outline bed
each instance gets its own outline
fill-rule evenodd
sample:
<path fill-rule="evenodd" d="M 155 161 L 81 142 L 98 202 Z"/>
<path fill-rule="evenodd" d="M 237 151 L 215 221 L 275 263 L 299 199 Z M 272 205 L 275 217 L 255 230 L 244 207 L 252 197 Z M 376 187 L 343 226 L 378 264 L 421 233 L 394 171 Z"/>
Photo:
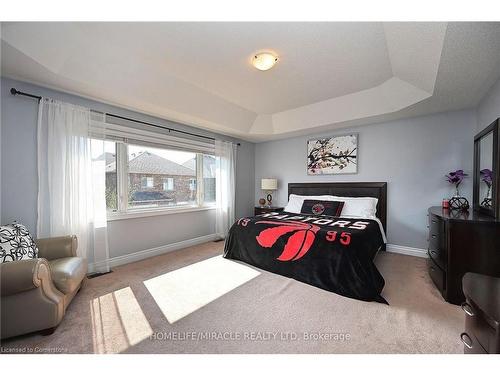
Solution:
<path fill-rule="evenodd" d="M 327 195 L 345 197 L 370 197 L 377 198 L 376 215 L 369 218 L 360 217 L 313 214 L 290 212 L 272 212 L 252 217 L 239 218 L 232 226 L 226 239 L 224 254 L 225 258 L 241 261 L 264 270 L 285 276 L 340 295 L 364 301 L 372 301 L 387 303 L 381 295 L 385 282 L 373 261 L 378 251 L 385 251 L 385 237 L 387 214 L 387 182 L 355 182 L 353 183 L 289 183 L 288 188 L 288 195 L 309 196 Z"/>

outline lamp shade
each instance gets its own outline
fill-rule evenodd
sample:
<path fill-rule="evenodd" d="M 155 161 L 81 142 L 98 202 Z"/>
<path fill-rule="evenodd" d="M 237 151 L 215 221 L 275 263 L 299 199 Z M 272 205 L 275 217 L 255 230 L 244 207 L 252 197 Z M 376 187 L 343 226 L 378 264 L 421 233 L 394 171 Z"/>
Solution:
<path fill-rule="evenodd" d="M 277 179 L 269 178 L 265 179 L 261 179 L 261 189 L 264 190 L 277 190 Z"/>

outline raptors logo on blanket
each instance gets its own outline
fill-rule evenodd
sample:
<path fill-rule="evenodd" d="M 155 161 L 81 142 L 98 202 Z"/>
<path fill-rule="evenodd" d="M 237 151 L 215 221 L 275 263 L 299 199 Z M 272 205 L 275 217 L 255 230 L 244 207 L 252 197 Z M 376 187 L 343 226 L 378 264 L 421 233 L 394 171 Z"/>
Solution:
<path fill-rule="evenodd" d="M 226 240 L 224 257 L 242 261 L 265 270 L 295 279 L 329 291 L 353 298 L 368 301 L 386 302 L 380 295 L 385 282 L 373 263 L 373 258 L 383 244 L 383 238 L 378 221 L 367 219 L 355 219 L 317 215 L 283 213 L 269 213 L 255 217 L 239 219 L 232 227 Z"/>
<path fill-rule="evenodd" d="M 258 243 L 263 247 L 268 248 L 272 247 L 280 237 L 288 233 L 293 232 L 293 233 L 289 238 L 281 254 L 277 259 L 282 261 L 297 260 L 307 253 L 311 246 L 315 238 L 315 233 L 317 233 L 320 228 L 315 225 L 290 221 L 288 222 L 278 223 L 271 221 L 260 221 L 256 224 L 264 224 L 277 225 L 277 226 L 263 230 L 256 238 Z"/>

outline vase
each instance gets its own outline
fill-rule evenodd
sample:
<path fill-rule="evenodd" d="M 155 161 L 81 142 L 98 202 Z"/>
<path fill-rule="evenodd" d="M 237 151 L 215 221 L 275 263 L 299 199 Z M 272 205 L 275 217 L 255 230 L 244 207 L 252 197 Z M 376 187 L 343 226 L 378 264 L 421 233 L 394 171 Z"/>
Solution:
<path fill-rule="evenodd" d="M 491 184 L 490 186 L 488 186 L 487 194 L 486 195 L 482 202 L 481 201 L 480 205 L 487 208 L 491 208 L 492 206 L 491 188 Z"/>
<path fill-rule="evenodd" d="M 455 185 L 455 194 L 449 201 L 449 203 L 450 209 L 455 210 L 460 210 L 465 211 L 469 209 L 469 204 L 468 200 L 460 195 L 459 189 L 458 185 Z"/>

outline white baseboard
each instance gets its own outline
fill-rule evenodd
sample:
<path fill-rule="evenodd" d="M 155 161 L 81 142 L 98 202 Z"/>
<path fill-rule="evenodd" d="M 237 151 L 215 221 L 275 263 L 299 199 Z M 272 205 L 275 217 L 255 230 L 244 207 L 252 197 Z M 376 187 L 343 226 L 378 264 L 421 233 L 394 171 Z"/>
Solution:
<path fill-rule="evenodd" d="M 387 244 L 386 247 L 386 251 L 393 253 L 395 253 L 413 256 L 419 257 L 426 258 L 428 257 L 427 252 L 427 250 L 423 249 L 405 246 L 389 244 Z"/>
<path fill-rule="evenodd" d="M 109 259 L 109 267 L 114 267 L 138 261 L 177 250 L 216 240 L 219 237 L 215 234 L 211 234 L 166 245 L 136 252 L 112 258 Z M 100 264 L 93 263 L 89 265 L 89 273 L 92 273 Z"/>
<path fill-rule="evenodd" d="M 109 260 L 109 266 L 114 267 L 138 261 L 159 255 L 208 242 L 216 240 L 219 237 L 215 234 L 211 234 L 209 235 L 203 236 L 166 245 L 140 251 L 133 253 L 111 258 Z M 423 249 L 391 244 L 386 244 L 386 251 L 389 252 L 413 256 L 427 258 L 427 250 Z M 89 265 L 89 273 L 92 273 L 100 264 L 93 263 Z"/>

